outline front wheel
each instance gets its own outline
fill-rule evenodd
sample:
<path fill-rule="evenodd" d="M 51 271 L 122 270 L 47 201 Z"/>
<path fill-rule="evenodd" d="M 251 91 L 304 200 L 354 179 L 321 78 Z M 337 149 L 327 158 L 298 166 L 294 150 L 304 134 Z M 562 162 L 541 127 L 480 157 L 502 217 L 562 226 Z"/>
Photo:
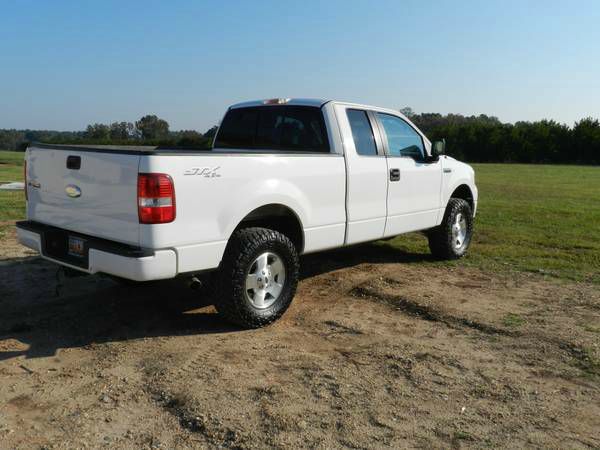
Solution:
<path fill-rule="evenodd" d="M 443 259 L 457 259 L 463 257 L 466 253 L 471 241 L 473 232 L 473 217 L 472 210 L 468 202 L 462 199 L 456 198 L 451 198 L 447 206 L 442 223 L 437 227 L 429 231 L 428 236 L 430 250 L 434 256 Z"/>
<path fill-rule="evenodd" d="M 299 258 L 294 244 L 284 235 L 274 230 L 263 228 L 247 228 L 236 231 L 228 244 L 219 272 L 215 295 L 215 305 L 219 313 L 230 321 L 247 328 L 256 328 L 267 325 L 280 317 L 288 308 L 295 294 L 299 276 Z"/>

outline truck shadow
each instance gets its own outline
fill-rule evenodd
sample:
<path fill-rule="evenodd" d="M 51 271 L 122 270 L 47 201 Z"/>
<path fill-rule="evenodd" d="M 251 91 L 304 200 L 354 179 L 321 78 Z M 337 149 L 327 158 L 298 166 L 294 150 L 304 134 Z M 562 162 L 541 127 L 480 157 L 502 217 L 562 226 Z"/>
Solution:
<path fill-rule="evenodd" d="M 368 243 L 312 254 L 306 255 L 301 258 L 301 279 L 308 278 L 329 272 L 362 264 L 416 263 L 431 261 L 435 261 L 434 257 L 429 253 L 410 253 L 393 247 L 388 245 L 377 243 Z"/>
<path fill-rule="evenodd" d="M 36 257 L 1 261 L 0 268 L 0 361 L 20 356 L 31 358 L 54 356 L 59 348 L 85 347 L 94 344 L 169 336 L 235 332 L 242 330 L 222 320 L 215 312 L 210 296 L 206 292 L 189 289 L 187 279 L 178 279 L 132 286 L 122 286 L 104 277 L 88 276 L 65 280 L 62 284 L 56 279 L 56 266 Z M 335 270 L 360 264 L 410 263 L 431 260 L 430 255 L 408 253 L 386 246 L 371 244 L 302 256 L 302 280 Z"/>

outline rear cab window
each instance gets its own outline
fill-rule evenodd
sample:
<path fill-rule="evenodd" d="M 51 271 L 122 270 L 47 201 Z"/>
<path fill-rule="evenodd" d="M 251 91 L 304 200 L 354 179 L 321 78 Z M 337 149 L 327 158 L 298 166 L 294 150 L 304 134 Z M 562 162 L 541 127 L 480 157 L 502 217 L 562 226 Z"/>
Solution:
<path fill-rule="evenodd" d="M 320 108 L 308 106 L 260 106 L 256 107 L 235 108 L 228 111 L 224 118 L 216 137 L 214 148 L 260 150 L 291 152 L 327 153 L 330 151 L 328 138 L 322 112 Z"/>

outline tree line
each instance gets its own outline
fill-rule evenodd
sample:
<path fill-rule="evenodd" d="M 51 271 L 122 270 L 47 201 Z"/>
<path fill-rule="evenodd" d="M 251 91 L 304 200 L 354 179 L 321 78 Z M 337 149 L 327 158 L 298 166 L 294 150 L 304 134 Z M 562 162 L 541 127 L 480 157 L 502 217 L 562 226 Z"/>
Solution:
<path fill-rule="evenodd" d="M 575 123 L 573 127 L 550 120 L 530 122 L 503 123 L 497 117 L 484 115 L 474 116 L 465 116 L 458 114 L 423 113 L 419 114 L 414 113 L 411 108 L 404 108 L 400 110 L 427 135 L 430 140 L 446 139 L 447 153 L 461 160 L 472 162 L 502 162 L 580 164 L 600 164 L 600 122 L 593 118 L 585 118 Z"/>
<path fill-rule="evenodd" d="M 400 111 L 408 116 L 432 141 L 445 138 L 447 153 L 462 160 L 472 162 L 566 163 L 571 164 L 600 164 L 600 122 L 593 118 L 585 118 L 575 123 L 573 127 L 550 120 L 531 122 L 502 123 L 497 117 L 484 115 L 466 116 L 458 114 L 416 113 L 410 108 L 404 108 Z M 192 130 L 170 131 L 168 122 L 154 115 L 147 115 L 134 122 L 115 122 L 108 124 L 95 123 L 88 125 L 85 131 L 70 132 L 45 130 L 0 130 L 0 149 L 24 150 L 30 142 L 86 144 L 124 144 L 170 146 L 196 148 L 209 148 L 216 131 L 216 126 L 203 133 Z"/>
<path fill-rule="evenodd" d="M 171 131 L 167 121 L 154 115 L 147 115 L 134 122 L 114 122 L 109 124 L 97 123 L 89 124 L 84 131 L 23 130 L 9 129 L 0 129 L 0 149 L 13 150 L 23 150 L 32 142 L 39 142 L 59 144 L 135 145 L 143 145 L 166 146 L 198 148 L 209 148 L 217 127 L 212 127 L 204 133 L 193 130 L 187 130 Z"/>

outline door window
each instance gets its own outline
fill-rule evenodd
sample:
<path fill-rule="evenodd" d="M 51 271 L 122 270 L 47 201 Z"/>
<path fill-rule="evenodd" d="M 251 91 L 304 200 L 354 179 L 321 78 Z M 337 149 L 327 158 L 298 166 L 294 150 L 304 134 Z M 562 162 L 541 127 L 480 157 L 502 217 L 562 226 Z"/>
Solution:
<path fill-rule="evenodd" d="M 396 156 L 409 157 L 419 161 L 423 160 L 425 155 L 423 141 L 420 135 L 406 122 L 400 118 L 389 114 L 381 113 L 376 113 L 384 129 L 387 139 L 389 152 L 390 156 Z"/>
<path fill-rule="evenodd" d="M 366 111 L 353 109 L 347 109 L 347 115 L 350 125 L 356 150 L 359 155 L 377 155 L 377 149 L 372 128 L 368 117 Z"/>

